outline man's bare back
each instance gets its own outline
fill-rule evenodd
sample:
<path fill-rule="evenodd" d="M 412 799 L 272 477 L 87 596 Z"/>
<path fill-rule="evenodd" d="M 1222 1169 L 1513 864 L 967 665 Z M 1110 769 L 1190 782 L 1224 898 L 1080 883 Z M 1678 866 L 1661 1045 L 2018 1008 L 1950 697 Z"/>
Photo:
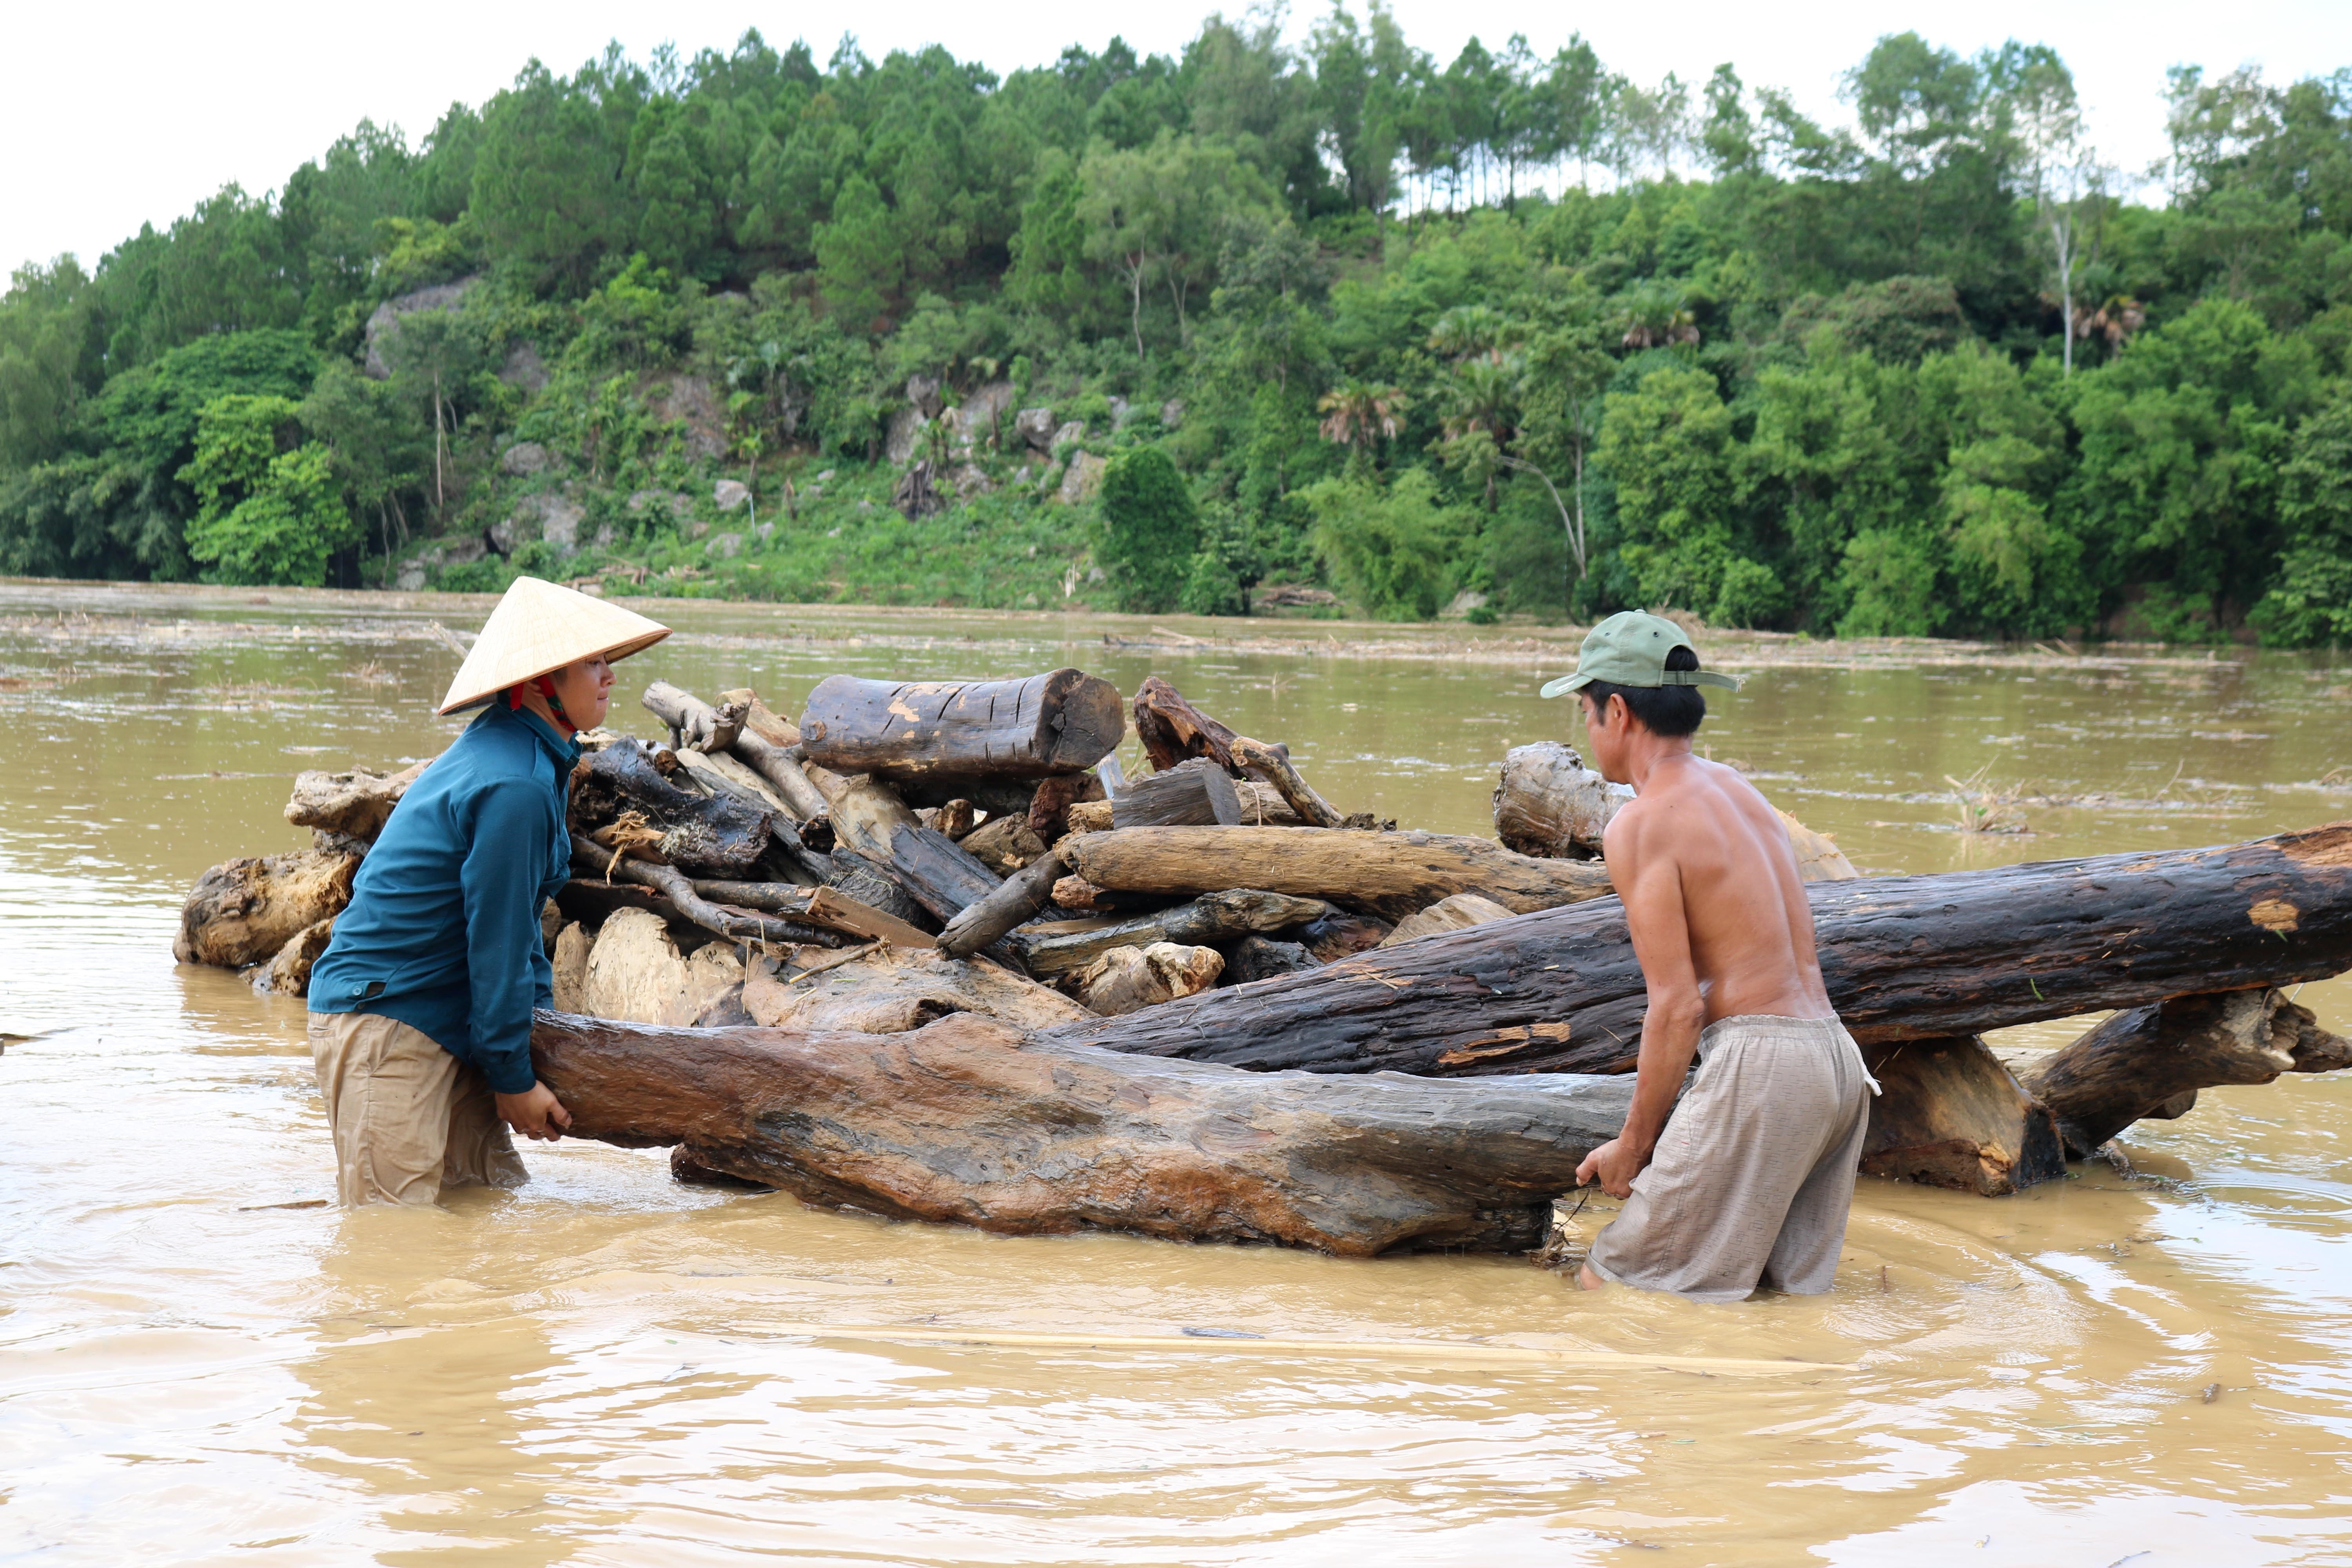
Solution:
<path fill-rule="evenodd" d="M 1738 771 L 1695 756 L 1686 742 L 1652 763 L 1635 800 L 1621 810 L 1604 833 L 1604 850 L 1613 883 L 1626 899 L 1637 952 L 1647 947 L 1666 958 L 1675 941 L 1658 922 L 1670 917 L 1680 923 L 1706 1025 L 1742 1014 L 1825 1018 L 1835 1016 L 1819 970 L 1813 923 L 1785 823 Z M 1652 973 L 1648 952 L 1643 954 L 1645 975 Z M 1653 882 L 1673 881 L 1673 893 Z"/>
<path fill-rule="evenodd" d="M 1621 1133 L 1584 1160 L 1578 1177 L 1631 1203 L 1597 1241 L 1585 1284 L 1613 1277 L 1706 1300 L 1735 1300 L 1761 1281 L 1793 1289 L 1824 1289 L 1843 1237 L 1855 1161 L 1866 1126 L 1866 1068 L 1837 1019 L 1819 968 L 1811 910 L 1784 821 L 1738 772 L 1696 756 L 1690 741 L 1706 710 L 1696 686 L 1737 684 L 1700 667 L 1685 634 L 1664 618 L 1629 612 L 1606 620 L 1588 637 L 1576 674 L 1545 688 L 1578 693 L 1592 760 L 1607 778 L 1636 791 L 1606 828 L 1602 847 L 1648 991 L 1633 1098 Z M 1669 1149 L 1660 1148 L 1705 1033 L 1732 1062 L 1702 1075 Z M 1606 1247 L 1622 1271 L 1597 1275 Z"/>

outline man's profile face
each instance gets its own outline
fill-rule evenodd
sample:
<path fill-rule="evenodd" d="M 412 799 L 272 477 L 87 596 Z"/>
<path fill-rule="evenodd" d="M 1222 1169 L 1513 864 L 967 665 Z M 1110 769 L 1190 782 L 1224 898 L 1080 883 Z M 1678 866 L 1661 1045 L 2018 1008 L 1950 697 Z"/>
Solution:
<path fill-rule="evenodd" d="M 1622 699 L 1613 697 L 1606 708 L 1598 708 L 1588 694 L 1579 693 L 1577 700 L 1584 720 L 1588 741 L 1587 752 L 1591 765 L 1612 783 L 1631 783 L 1624 763 L 1632 719 Z"/>

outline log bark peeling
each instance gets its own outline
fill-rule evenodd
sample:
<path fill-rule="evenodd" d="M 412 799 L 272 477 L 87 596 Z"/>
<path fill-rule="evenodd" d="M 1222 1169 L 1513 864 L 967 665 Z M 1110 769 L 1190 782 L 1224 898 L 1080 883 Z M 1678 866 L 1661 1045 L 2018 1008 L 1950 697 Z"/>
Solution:
<path fill-rule="evenodd" d="M 1082 772 L 1115 748 L 1125 734 L 1125 717 L 1119 693 L 1109 683 L 1073 668 L 1018 679 L 964 682 L 893 682 L 843 676 L 829 677 L 811 691 L 799 728 L 808 759 L 840 773 L 869 773 L 887 778 L 936 775 L 1028 776 Z"/>

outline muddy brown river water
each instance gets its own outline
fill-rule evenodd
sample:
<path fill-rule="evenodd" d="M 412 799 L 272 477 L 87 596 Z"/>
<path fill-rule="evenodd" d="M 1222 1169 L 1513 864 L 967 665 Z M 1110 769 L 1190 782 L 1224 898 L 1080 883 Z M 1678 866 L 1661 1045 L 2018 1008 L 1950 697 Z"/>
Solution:
<path fill-rule="evenodd" d="M 425 1212 L 335 1211 L 328 1149 L 295 1003 L 170 959 L 178 903 L 207 864 L 302 843 L 278 815 L 296 770 L 427 756 L 455 731 L 429 714 L 456 662 L 430 623 L 478 626 L 488 600 L 0 584 L 0 1563 L 79 1564 L 1327 1563 L 2316 1564 L 2352 1563 L 2352 1076 L 2208 1091 L 2191 1115 L 2126 1134 L 2134 1176 L 2102 1163 L 2006 1201 L 1865 1180 L 1833 1295 L 1710 1307 L 1620 1292 L 1584 1297 L 1522 1259 L 1426 1256 L 1366 1262 L 1100 1236 L 1023 1240 L 813 1212 L 791 1199 L 677 1186 L 658 1152 L 531 1145 L 532 1185 Z M 1710 658 L 1754 678 L 1716 707 L 1702 741 L 1874 873 L 2226 841 L 2352 816 L 2352 665 L 2327 658 L 1810 643 L 1703 638 Z M 619 723 L 655 733 L 632 695 L 657 674 L 702 691 L 750 683 L 787 711 L 829 671 L 948 678 L 1081 664 L 1129 689 L 1155 671 L 1244 731 L 1286 741 L 1334 802 L 1440 830 L 1489 832 L 1487 792 L 1507 745 L 1564 736 L 1570 715 L 1534 689 L 1573 659 L 1570 638 L 1339 626 L 664 605 L 679 635 L 625 667 Z M 851 1341 L 793 1331 L 818 1322 L 1110 1338 L 1203 1330 L 1425 1345 L 1374 1358 L 1204 1339 L 1184 1348 Z M 1633 1352 L 1630 1363 L 1498 1364 L 1448 1351 L 1479 1344 Z M 1664 1355 L 1829 1363 L 1772 1377 L 1648 1368 Z M 1953 778 L 1972 782 L 2005 834 L 1959 834 Z M 2352 1031 L 2352 981 L 2302 991 L 2332 1028 Z M 2063 1023 L 2006 1041 L 2055 1046 L 2080 1029 Z"/>

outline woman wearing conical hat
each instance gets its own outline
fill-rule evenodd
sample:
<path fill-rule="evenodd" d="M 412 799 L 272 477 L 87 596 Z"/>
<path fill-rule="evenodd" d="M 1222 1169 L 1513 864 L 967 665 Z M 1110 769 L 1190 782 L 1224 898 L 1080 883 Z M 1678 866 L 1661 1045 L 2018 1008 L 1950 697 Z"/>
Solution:
<path fill-rule="evenodd" d="M 542 947 L 541 910 L 569 874 L 564 788 L 580 749 L 571 736 L 603 721 L 613 681 L 610 664 L 667 637 L 669 629 L 625 609 L 536 578 L 520 577 L 494 610 L 438 710 L 445 715 L 484 704 L 484 710 L 406 791 L 358 871 L 353 896 L 310 982 L 310 1044 L 337 1152 L 339 1196 L 343 1203 L 434 1204 L 444 1185 L 516 1186 L 528 1178 L 507 1130 L 553 1141 L 571 1116 L 534 1073 L 528 1047 L 532 1009 L 551 1005 L 551 969 Z"/>

